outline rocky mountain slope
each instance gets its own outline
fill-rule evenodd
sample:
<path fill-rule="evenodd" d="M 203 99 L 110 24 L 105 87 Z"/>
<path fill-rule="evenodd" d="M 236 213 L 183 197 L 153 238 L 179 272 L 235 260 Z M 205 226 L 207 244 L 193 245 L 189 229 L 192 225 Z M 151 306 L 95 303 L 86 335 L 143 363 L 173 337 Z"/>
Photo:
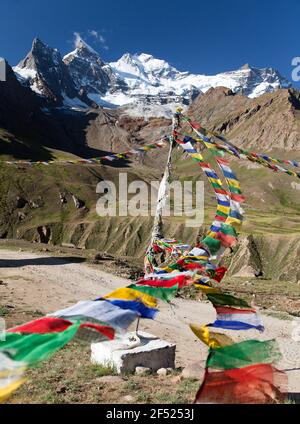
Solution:
<path fill-rule="evenodd" d="M 227 136 L 233 141 L 239 145 L 246 147 L 251 147 L 257 151 L 282 149 L 284 152 L 291 151 L 300 151 L 300 92 L 294 89 L 280 89 L 273 93 L 267 93 L 254 99 L 250 99 L 238 93 L 234 94 L 230 89 L 223 87 L 208 90 L 204 95 L 200 96 L 194 101 L 189 110 L 189 114 L 201 122 L 204 127 L 208 127 Z"/>
<path fill-rule="evenodd" d="M 97 52 L 95 51 L 81 39 L 79 39 L 75 50 L 64 56 L 63 61 L 68 70 L 72 80 L 75 84 L 76 88 L 79 92 L 85 92 L 90 100 L 100 105 L 106 105 L 106 102 L 101 98 L 108 92 L 122 91 L 126 92 L 128 87 L 123 80 L 116 75 L 108 64 L 104 63 Z"/>
<path fill-rule="evenodd" d="M 6 82 L 0 82 L 0 124 L 1 146 L 1 154 L 18 158 L 24 158 L 33 159 L 37 158 L 44 159 L 51 159 L 51 153 L 46 149 L 51 147 L 67 151 L 72 149 L 71 142 L 54 119 L 44 113 L 43 110 L 46 106 L 46 102 L 44 98 L 36 95 L 31 89 L 20 84 L 10 66 L 7 63 L 6 72 Z"/>
<path fill-rule="evenodd" d="M 58 104 L 63 103 L 67 105 L 71 104 L 81 106 L 86 106 L 81 99 L 82 95 L 76 90 L 75 83 L 72 79 L 66 66 L 63 61 L 59 51 L 48 46 L 36 38 L 33 42 L 31 51 L 27 55 L 14 69 L 21 82 L 29 85 L 34 92 Z"/>
<path fill-rule="evenodd" d="M 49 160 L 57 154 L 61 156 L 68 154 L 86 157 L 104 156 L 107 152 L 127 150 L 140 142 L 151 141 L 162 134 L 164 123 L 168 125 L 169 121 L 155 118 L 148 120 L 138 118 L 132 119 L 122 117 L 115 110 L 105 110 L 101 108 L 80 110 L 72 110 L 65 108 L 57 108 L 50 105 L 48 100 L 43 96 L 38 95 L 18 80 L 9 65 L 7 65 L 6 82 L 0 82 L 0 128 L 1 146 L 0 155 L 22 159 L 30 159 Z M 53 151 L 57 149 L 60 153 Z"/>

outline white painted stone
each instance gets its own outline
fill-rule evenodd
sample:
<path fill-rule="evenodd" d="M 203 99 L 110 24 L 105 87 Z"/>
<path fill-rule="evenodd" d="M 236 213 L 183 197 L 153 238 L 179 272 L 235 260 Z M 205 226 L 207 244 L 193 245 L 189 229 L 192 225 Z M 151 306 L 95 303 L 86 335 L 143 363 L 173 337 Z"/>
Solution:
<path fill-rule="evenodd" d="M 121 398 L 123 400 L 121 401 L 128 402 L 134 402 L 134 400 L 135 400 L 133 396 L 129 395 L 126 395 Z"/>
<path fill-rule="evenodd" d="M 293 188 L 297 190 L 300 190 L 300 184 L 293 181 L 294 182 L 291 182 L 292 189 Z"/>
<path fill-rule="evenodd" d="M 168 373 L 167 368 L 161 368 L 157 370 L 157 375 L 162 376 L 162 377 L 167 376 Z"/>
<path fill-rule="evenodd" d="M 176 345 L 160 339 L 157 337 L 144 332 L 138 332 L 139 339 L 133 340 L 135 333 L 127 333 L 122 339 L 118 339 L 91 344 L 91 362 L 97 364 L 114 367 L 118 373 L 131 373 L 135 372 L 136 367 L 145 367 L 150 368 L 153 373 L 161 368 L 170 368 L 174 369 L 175 365 L 175 355 Z"/>
<path fill-rule="evenodd" d="M 142 366 L 139 366 L 135 368 L 135 374 L 140 376 L 144 375 L 148 375 L 151 374 L 151 368 Z"/>

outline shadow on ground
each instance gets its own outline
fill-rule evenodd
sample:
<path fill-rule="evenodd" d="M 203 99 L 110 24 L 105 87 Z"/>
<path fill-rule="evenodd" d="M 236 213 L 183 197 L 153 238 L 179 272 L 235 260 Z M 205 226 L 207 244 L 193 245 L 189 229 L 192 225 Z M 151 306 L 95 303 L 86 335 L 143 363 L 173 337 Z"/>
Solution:
<path fill-rule="evenodd" d="M 71 257 L 41 257 L 37 258 L 19 259 L 0 259 L 0 268 L 7 268 L 12 267 L 14 268 L 32 265 L 40 266 L 41 265 L 54 265 L 56 266 L 69 264 L 74 263 L 80 263 L 85 262 L 85 258 L 74 257 L 70 256 Z"/>

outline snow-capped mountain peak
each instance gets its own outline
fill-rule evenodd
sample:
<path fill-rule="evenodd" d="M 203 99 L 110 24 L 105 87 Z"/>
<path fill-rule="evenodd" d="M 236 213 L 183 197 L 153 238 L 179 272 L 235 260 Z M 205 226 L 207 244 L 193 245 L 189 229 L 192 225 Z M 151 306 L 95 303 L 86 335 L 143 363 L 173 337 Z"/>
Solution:
<path fill-rule="evenodd" d="M 101 96 L 113 89 L 114 87 L 118 87 L 119 79 L 114 74 L 110 66 L 103 61 L 98 53 L 84 41 L 80 37 L 76 43 L 76 47 L 74 51 L 64 56 L 63 61 L 67 67 L 77 89 L 80 90 L 84 90 L 89 98 L 100 105 L 107 104 L 103 102 Z"/>
<path fill-rule="evenodd" d="M 134 54 L 126 53 L 116 62 L 109 63 L 113 70 L 121 76 L 129 78 L 139 78 L 146 81 L 151 84 L 156 85 L 160 83 L 159 78 L 171 78 L 180 77 L 182 73 L 184 76 L 189 73 L 183 73 L 178 71 L 167 62 L 163 60 L 154 58 L 152 55 L 144 53 L 138 54 Z"/>
<path fill-rule="evenodd" d="M 54 65 L 55 67 L 59 67 L 61 62 L 61 56 L 58 50 L 53 48 L 42 42 L 39 38 L 35 38 L 33 41 L 31 50 L 25 58 L 25 59 L 20 62 L 17 66 L 21 69 L 29 69 L 37 71 L 42 67 L 45 63 Z"/>
<path fill-rule="evenodd" d="M 287 88 L 291 86 L 291 83 L 281 76 L 278 71 L 272 68 L 260 68 L 252 67 L 247 63 L 237 70 L 235 71 L 230 71 L 216 75 L 217 79 L 225 80 L 225 86 L 232 89 L 235 92 L 239 92 L 251 98 L 257 97 L 267 92 L 272 92 L 280 88 Z"/>
<path fill-rule="evenodd" d="M 20 80 L 31 87 L 33 91 L 56 102 L 63 102 L 65 97 L 68 98 L 75 98 L 77 94 L 74 84 L 63 61 L 59 51 L 51 47 L 44 43 L 36 37 L 33 41 L 31 50 L 27 55 L 14 69 L 15 72 Z"/>
<path fill-rule="evenodd" d="M 97 52 L 82 39 L 78 36 L 76 40 L 75 50 L 69 53 L 62 58 L 58 50 L 48 46 L 38 39 L 34 40 L 32 48 L 24 60 L 19 63 L 14 69 L 18 76 L 35 91 L 42 95 L 61 102 L 72 104 L 70 100 L 78 98 L 88 106 L 95 104 L 107 107 L 116 107 L 128 105 L 131 113 L 142 113 L 146 110 L 151 114 L 161 113 L 165 110 L 165 115 L 169 115 L 177 103 L 188 105 L 193 98 L 213 87 L 224 86 L 236 93 L 241 93 L 249 97 L 256 97 L 267 92 L 275 91 L 276 89 L 289 87 L 290 83 L 275 70 L 271 68 L 256 68 L 246 64 L 236 70 L 210 75 L 194 74 L 178 70 L 163 59 L 159 59 L 148 53 L 124 54 L 117 62 L 105 63 Z"/>
<path fill-rule="evenodd" d="M 146 73 L 158 78 L 177 78 L 188 74 L 188 72 L 183 73 L 179 71 L 164 60 L 156 58 L 149 54 L 143 53 L 137 56 L 139 61 L 143 64 Z"/>
<path fill-rule="evenodd" d="M 145 74 L 143 65 L 139 58 L 136 54 L 125 53 L 117 62 L 109 63 L 114 72 L 120 76 L 120 77 L 133 79 L 138 78 L 142 80 L 147 79 L 147 75 Z"/>
<path fill-rule="evenodd" d="M 94 50 L 90 45 L 85 42 L 82 38 L 78 37 L 76 41 L 75 50 L 74 50 L 63 57 L 63 60 L 66 61 L 71 57 L 75 57 L 74 56 L 83 58 L 87 60 L 89 59 L 92 60 L 100 60 L 104 65 L 104 63 L 100 57 L 99 53 Z"/>

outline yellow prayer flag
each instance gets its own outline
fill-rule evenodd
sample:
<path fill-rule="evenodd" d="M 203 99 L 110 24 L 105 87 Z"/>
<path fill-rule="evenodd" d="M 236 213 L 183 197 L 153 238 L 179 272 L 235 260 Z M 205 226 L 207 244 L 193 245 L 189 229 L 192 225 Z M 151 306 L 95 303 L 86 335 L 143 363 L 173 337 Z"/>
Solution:
<path fill-rule="evenodd" d="M 203 160 L 203 156 L 199 153 L 193 153 L 192 152 L 191 157 L 196 159 Z"/>
<path fill-rule="evenodd" d="M 9 384 L 6 386 L 2 388 L 0 388 L 0 404 L 6 401 L 12 393 L 20 387 L 25 381 L 25 379 L 23 378 L 21 379 Z"/>
<path fill-rule="evenodd" d="M 209 286 L 199 283 L 195 282 L 194 285 L 197 289 L 198 288 L 204 292 L 205 294 L 208 293 L 212 294 L 213 293 L 219 293 L 221 292 L 219 288 Z"/>
<path fill-rule="evenodd" d="M 208 346 L 213 348 L 217 348 L 223 346 L 227 346 L 233 344 L 234 342 L 232 339 L 224 334 L 219 333 L 215 332 L 209 332 L 208 328 L 204 325 L 192 324 L 190 324 L 190 327 L 194 334 L 204 343 Z"/>
<path fill-rule="evenodd" d="M 235 188 L 240 188 L 240 184 L 239 181 L 229 178 L 226 179 L 228 184 L 229 185 Z"/>
<path fill-rule="evenodd" d="M 218 205 L 217 210 L 223 212 L 225 214 L 229 214 L 230 210 L 230 206 L 226 206 Z"/>
<path fill-rule="evenodd" d="M 120 288 L 107 295 L 102 297 L 110 299 L 111 298 L 132 301 L 139 301 L 145 304 L 145 306 L 152 308 L 157 306 L 157 300 L 153 297 L 145 293 L 143 293 L 137 290 L 125 287 L 126 288 Z"/>
<path fill-rule="evenodd" d="M 184 260 L 187 259 L 196 260 L 194 261 L 201 260 L 207 260 L 208 256 L 209 255 L 205 256 L 200 256 L 188 255 L 186 256 L 182 256 L 180 257 L 181 261 L 183 258 Z"/>
<path fill-rule="evenodd" d="M 208 177 L 209 181 L 211 181 L 211 182 L 219 185 L 222 186 L 222 183 L 220 179 L 212 178 L 213 177 Z"/>
<path fill-rule="evenodd" d="M 239 227 L 242 223 L 242 221 L 240 219 L 232 217 L 230 217 L 230 216 L 226 219 L 225 224 L 232 225 L 234 227 Z"/>

